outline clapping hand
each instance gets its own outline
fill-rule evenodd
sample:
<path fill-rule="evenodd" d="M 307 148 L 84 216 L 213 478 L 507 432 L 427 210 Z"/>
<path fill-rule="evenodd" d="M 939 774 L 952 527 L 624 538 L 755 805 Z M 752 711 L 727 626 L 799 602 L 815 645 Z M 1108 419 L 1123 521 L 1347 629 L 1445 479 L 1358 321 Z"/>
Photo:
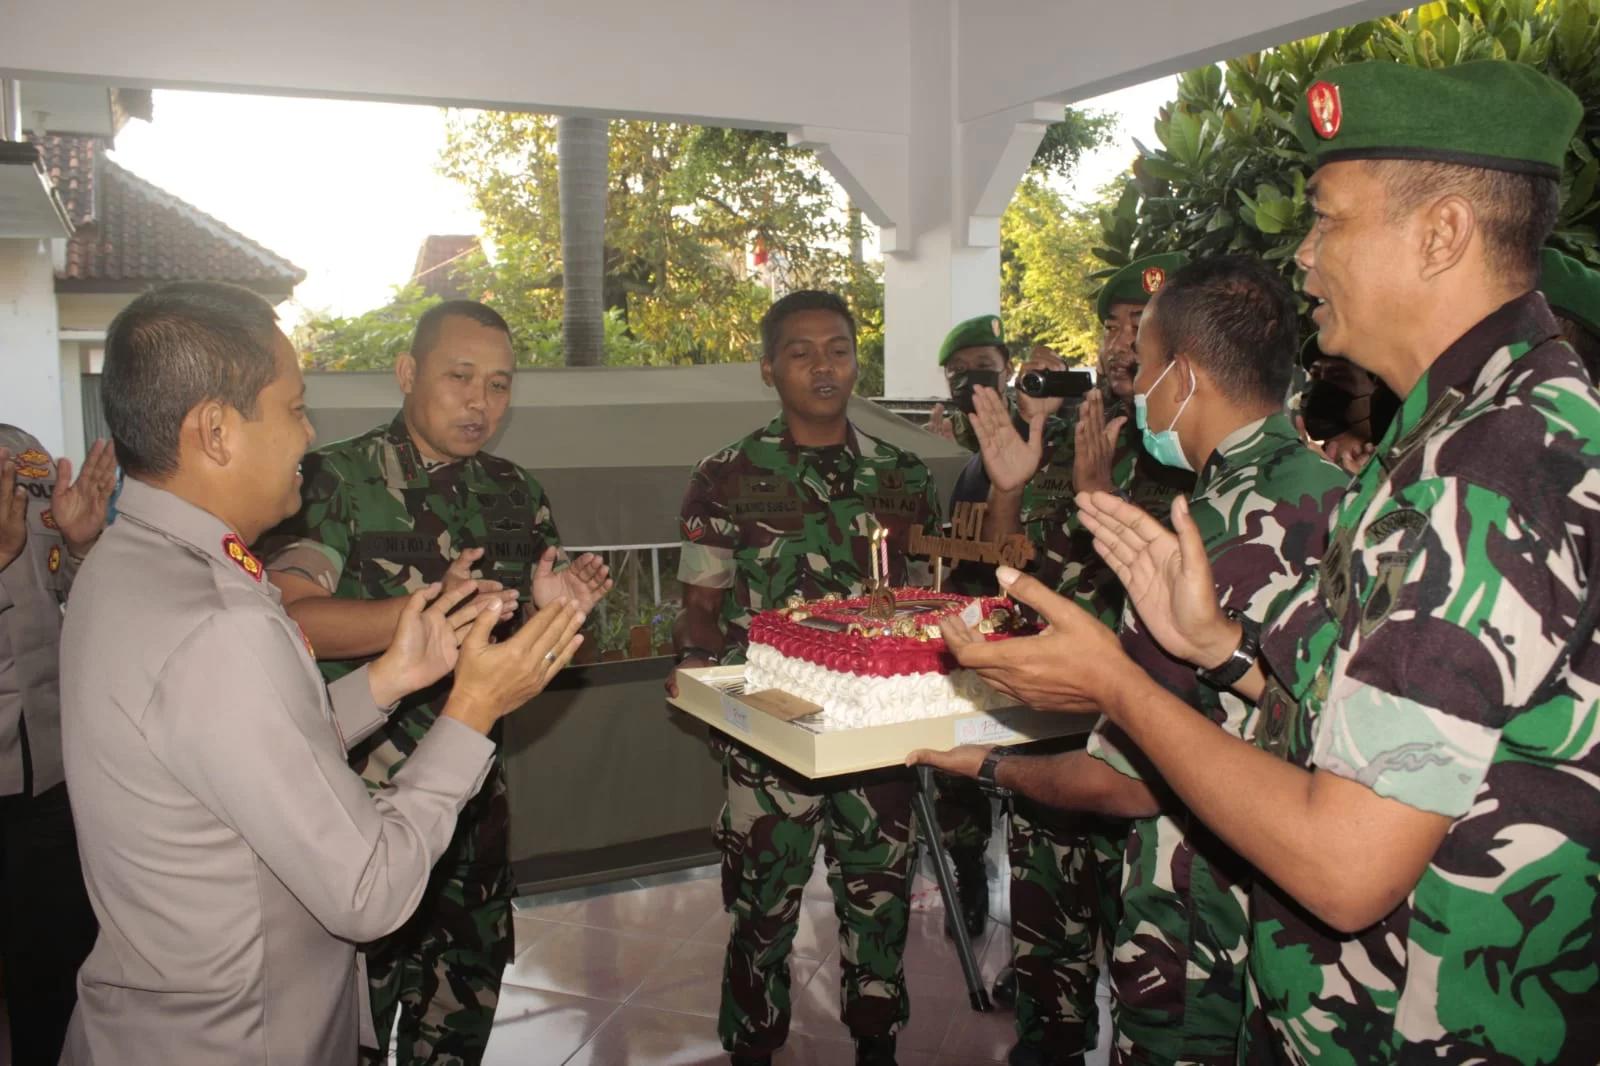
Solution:
<path fill-rule="evenodd" d="M 989 642 L 954 614 L 940 619 L 941 634 L 960 665 L 974 671 L 992 687 L 1027 706 L 1046 711 L 1087 712 L 1097 711 L 1121 676 L 1138 669 L 1126 655 L 1116 634 L 1075 604 L 1013 568 L 1001 566 L 995 572 L 1003 591 L 1018 601 L 1035 608 L 1049 624 L 1041 635 Z"/>
<path fill-rule="evenodd" d="M 955 441 L 955 433 L 952 421 L 948 415 L 943 403 L 935 403 L 931 409 L 927 426 L 928 431 L 947 440 Z"/>
<path fill-rule="evenodd" d="M 72 556 L 84 558 L 105 527 L 110 500 L 116 489 L 116 463 L 112 442 L 98 439 L 93 445 L 76 480 L 72 478 L 72 461 L 64 457 L 56 460 L 56 483 L 51 502 L 51 514 Z"/>
<path fill-rule="evenodd" d="M 18 466 L 8 449 L 0 448 L 0 570 L 7 568 L 22 552 L 27 542 L 27 523 L 28 499 L 26 490 L 17 483 Z"/>
<path fill-rule="evenodd" d="M 483 579 L 477 575 L 473 567 L 485 554 L 484 548 L 468 548 L 459 553 L 446 571 L 442 584 L 442 592 L 447 595 L 463 585 L 471 586 L 481 599 L 498 599 L 504 611 L 503 617 L 510 617 L 518 602 L 518 593 L 514 590 L 506 590 L 501 582 Z"/>
<path fill-rule="evenodd" d="M 1042 461 L 1045 414 L 1036 412 L 1028 422 L 1030 433 L 1026 441 L 1017 430 L 1006 405 L 995 390 L 980 386 L 974 389 L 975 412 L 969 420 L 978 439 L 984 467 L 994 489 L 1001 492 L 1019 491 L 1036 473 Z"/>
<path fill-rule="evenodd" d="M 444 713 L 486 734 L 498 720 L 537 696 L 568 663 L 584 639 L 577 634 L 586 616 L 563 599 L 544 606 L 509 639 L 491 644 L 490 635 L 502 610 L 496 599 L 474 621 L 462 643 L 452 693 Z"/>
<path fill-rule="evenodd" d="M 459 647 L 477 618 L 486 611 L 499 618 L 503 601 L 498 596 L 477 596 L 477 583 L 469 580 L 445 588 L 436 583 L 410 594 L 389 647 L 369 668 L 369 679 L 376 702 L 385 707 L 444 678 L 457 666 Z"/>
<path fill-rule="evenodd" d="M 1106 493 L 1079 494 L 1079 513 L 1084 525 L 1094 534 L 1096 551 L 1116 573 L 1146 629 L 1169 654 L 1203 668 L 1213 668 L 1228 660 L 1239 643 L 1239 628 L 1221 610 L 1204 542 L 1184 496 L 1176 499 L 1171 510 L 1174 531 L 1170 531 L 1137 506 Z"/>
<path fill-rule="evenodd" d="M 1073 484 L 1078 493 L 1093 492 L 1111 493 L 1115 490 L 1112 469 L 1117 440 L 1127 420 L 1125 415 L 1106 421 L 1103 394 L 1098 390 L 1093 390 L 1083 400 L 1075 430 L 1075 442 Z"/>
<path fill-rule="evenodd" d="M 536 607 L 543 607 L 559 599 L 566 599 L 578 611 L 586 613 L 613 587 L 608 568 L 600 557 L 593 553 L 587 553 L 575 560 L 564 570 L 556 572 L 554 568 L 559 553 L 554 546 L 547 548 L 540 560 L 531 585 L 531 594 Z"/>

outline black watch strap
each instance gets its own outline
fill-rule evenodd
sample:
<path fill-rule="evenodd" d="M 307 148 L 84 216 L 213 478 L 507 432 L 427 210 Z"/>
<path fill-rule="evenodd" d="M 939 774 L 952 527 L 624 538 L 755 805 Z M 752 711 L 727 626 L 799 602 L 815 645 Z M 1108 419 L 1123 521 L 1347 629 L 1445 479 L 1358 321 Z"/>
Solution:
<path fill-rule="evenodd" d="M 1010 753 L 1002 748 L 994 748 L 987 754 L 980 767 L 977 777 L 980 783 L 995 791 L 1008 795 L 1010 791 L 998 784 L 997 777 L 998 764 Z"/>
<path fill-rule="evenodd" d="M 1218 690 L 1228 690 L 1246 676 L 1259 657 L 1259 624 L 1232 608 L 1224 610 L 1225 615 L 1241 627 L 1240 643 L 1228 660 L 1213 669 L 1197 668 L 1197 677 L 1208 686 Z"/>

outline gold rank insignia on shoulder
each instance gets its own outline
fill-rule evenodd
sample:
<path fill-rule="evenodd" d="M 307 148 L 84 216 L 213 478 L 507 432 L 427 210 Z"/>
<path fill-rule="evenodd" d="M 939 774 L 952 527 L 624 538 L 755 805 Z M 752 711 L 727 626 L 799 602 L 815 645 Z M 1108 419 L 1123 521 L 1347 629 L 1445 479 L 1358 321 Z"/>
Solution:
<path fill-rule="evenodd" d="M 252 554 L 237 535 L 231 533 L 223 538 L 222 546 L 228 558 L 255 581 L 260 582 L 263 576 L 263 567 L 259 560 Z"/>
<path fill-rule="evenodd" d="M 49 553 L 47 563 L 48 572 L 53 575 L 59 571 L 62 561 L 62 548 L 58 545 L 52 547 Z"/>
<path fill-rule="evenodd" d="M 41 513 L 40 518 L 43 525 L 47 528 L 53 530 L 58 530 L 59 527 L 50 509 L 46 509 Z"/>
<path fill-rule="evenodd" d="M 314 648 L 302 626 L 297 626 L 305 648 L 314 663 L 317 659 Z"/>

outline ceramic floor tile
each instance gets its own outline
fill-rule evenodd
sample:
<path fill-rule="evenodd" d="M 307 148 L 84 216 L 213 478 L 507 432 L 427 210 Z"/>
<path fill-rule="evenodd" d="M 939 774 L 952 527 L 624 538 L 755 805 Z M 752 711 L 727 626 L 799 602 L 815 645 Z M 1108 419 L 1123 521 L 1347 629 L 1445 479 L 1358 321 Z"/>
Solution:
<path fill-rule="evenodd" d="M 793 954 L 815 959 L 822 959 L 838 950 L 839 942 L 838 921 L 831 898 L 826 900 L 803 899 L 798 927 L 792 950 Z"/>
<path fill-rule="evenodd" d="M 572 925 L 556 925 L 541 933 L 531 949 L 519 954 L 505 973 L 504 982 L 521 987 L 552 991 L 616 1002 L 625 1001 L 654 969 L 682 943 L 676 940 Z"/>
<path fill-rule="evenodd" d="M 714 881 L 697 880 L 640 889 L 541 908 L 528 913 L 542 920 L 683 939 L 690 937 L 721 907 L 720 889 Z"/>
<path fill-rule="evenodd" d="M 713 1020 L 698 1016 L 655 1010 L 641 1006 L 627 1005 L 622 1007 L 567 1061 L 566 1066 L 717 1066 L 726 1066 L 728 1059 L 719 1042 Z"/>
<path fill-rule="evenodd" d="M 714 880 L 721 877 L 721 865 L 713 864 L 641 876 L 633 880 L 639 887 L 646 888 L 702 880 Z"/>
<path fill-rule="evenodd" d="M 620 1008 L 618 1004 L 552 992 L 533 990 L 507 985 L 502 987 L 494 1026 L 483 1061 L 484 1066 L 560 1066 L 599 1029 L 604 1022 Z"/>
<path fill-rule="evenodd" d="M 1008 1012 L 995 1012 L 981 1013 L 968 1010 L 961 1013 L 952 1022 L 939 1058 L 945 1061 L 1004 1062 L 1016 1040 L 1014 1015 Z"/>
<path fill-rule="evenodd" d="M 944 934 L 944 913 L 931 911 L 912 914 L 908 931 L 905 966 L 912 992 L 934 993 L 944 995 L 967 995 L 955 942 Z M 988 944 L 997 934 L 992 923 L 974 947 L 981 971 Z"/>
<path fill-rule="evenodd" d="M 689 938 L 695 942 L 726 946 L 731 929 L 733 919 L 730 911 L 719 909 Z"/>
<path fill-rule="evenodd" d="M 514 957 L 521 954 L 546 932 L 555 927 L 556 924 L 531 917 L 523 913 L 513 913 Z"/>

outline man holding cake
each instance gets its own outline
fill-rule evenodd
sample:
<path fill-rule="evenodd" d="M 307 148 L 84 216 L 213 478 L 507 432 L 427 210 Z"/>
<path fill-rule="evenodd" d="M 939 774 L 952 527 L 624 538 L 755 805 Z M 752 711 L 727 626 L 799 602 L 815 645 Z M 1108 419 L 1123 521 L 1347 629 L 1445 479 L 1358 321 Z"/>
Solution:
<path fill-rule="evenodd" d="M 782 413 L 772 423 L 700 462 L 691 476 L 681 514 L 683 606 L 675 631 L 680 667 L 743 662 L 752 615 L 796 598 L 860 597 L 875 571 L 889 587 L 928 583 L 927 566 L 906 559 L 911 531 L 939 534 L 938 496 L 931 474 L 920 459 L 854 428 L 846 414 L 858 373 L 854 320 L 843 301 L 831 293 L 801 290 L 771 306 L 761 323 L 763 380 L 776 390 Z M 724 760 L 727 801 L 715 833 L 722 856 L 724 902 L 733 914 L 718 1031 L 735 1064 L 766 1064 L 787 1038 L 790 1010 L 788 956 L 797 930 L 801 899 L 819 844 L 826 846 L 840 929 L 842 1018 L 855 1040 L 858 1064 L 893 1064 L 896 1034 L 910 1014 L 903 967 L 913 863 L 913 776 L 902 768 L 819 782 L 803 779 L 721 735 L 715 743 Z"/>
<path fill-rule="evenodd" d="M 1195 524 L 1175 506 L 1175 534 L 1110 495 L 1085 500 L 1086 519 L 1124 576 L 1143 623 L 1172 655 L 1209 670 L 1258 707 L 1262 723 L 1252 745 L 1204 720 L 1123 655 L 1114 637 L 1079 609 L 1007 570 L 1000 581 L 1051 619 L 1048 636 L 957 649 L 957 657 L 1007 693 L 1043 709 L 1099 708 L 1141 750 L 1191 812 L 1258 869 L 1251 897 L 1250 995 L 1240 1060 L 1306 1063 L 1592 1063 L 1600 1043 L 1600 850 L 1600 642 L 1596 641 L 1600 563 L 1600 397 L 1536 287 L 1541 247 L 1558 216 L 1561 171 L 1584 107 L 1568 88 L 1523 64 L 1488 60 L 1431 70 L 1380 61 L 1328 70 L 1304 92 L 1294 123 L 1317 168 L 1308 188 L 1316 222 L 1296 253 L 1325 350 L 1351 357 L 1404 397 L 1398 418 L 1329 519 L 1325 558 L 1261 624 L 1223 613 Z"/>
<path fill-rule="evenodd" d="M 1323 515 L 1335 506 L 1346 479 L 1339 468 L 1303 446 L 1281 405 L 1297 349 L 1297 314 L 1293 293 L 1273 268 L 1257 258 L 1225 257 L 1192 263 L 1173 274 L 1145 312 L 1139 330 L 1136 410 L 1150 448 L 1199 473 L 1187 512 L 1201 533 L 1224 605 L 1231 613 L 1260 615 L 1289 590 L 1320 555 Z M 1139 1064 L 1233 1063 L 1244 1006 L 1249 866 L 1173 802 L 1138 749 L 1102 720 L 1085 751 L 1040 757 L 1007 757 L 997 764 L 1001 783 L 1045 805 L 1134 817 L 1121 873 L 1122 899 L 1110 962 L 1118 1055 Z M 1185 702 L 1236 736 L 1253 736 L 1257 722 L 1253 707 L 1226 689 L 1225 679 L 1168 658 L 1129 609 L 1122 620 L 1121 643 L 1129 657 Z M 915 759 L 972 775 L 980 771 L 987 750 L 970 747 L 943 754 L 916 752 Z"/>
<path fill-rule="evenodd" d="M 1124 593 L 1114 573 L 1094 554 L 1091 537 L 1078 521 L 1075 493 L 1089 489 L 1126 492 L 1157 516 L 1164 516 L 1173 498 L 1192 484 L 1192 475 L 1148 454 L 1132 415 L 1136 333 L 1146 306 L 1170 274 L 1188 261 L 1182 254 L 1162 254 L 1137 259 L 1112 275 L 1096 298 L 1096 312 L 1103 325 L 1099 354 L 1100 389 L 1091 393 L 1069 418 L 1041 423 L 1043 447 L 1023 446 L 1023 435 L 1007 432 L 1008 454 L 996 456 L 997 433 L 990 433 L 984 464 L 1004 463 L 999 479 L 992 472 L 985 536 L 998 537 L 1024 530 L 1039 550 L 1036 577 L 1113 626 L 1121 615 Z M 1098 816 L 1054 810 L 1021 797 L 1013 800 L 1009 839 L 1018 1043 L 1011 1058 L 1018 1064 L 1067 1060 L 1095 1042 L 1095 935 L 1108 939 L 1115 924 L 1125 822 Z M 996 396 L 979 391 L 977 420 L 997 427 L 1010 425 Z"/>

